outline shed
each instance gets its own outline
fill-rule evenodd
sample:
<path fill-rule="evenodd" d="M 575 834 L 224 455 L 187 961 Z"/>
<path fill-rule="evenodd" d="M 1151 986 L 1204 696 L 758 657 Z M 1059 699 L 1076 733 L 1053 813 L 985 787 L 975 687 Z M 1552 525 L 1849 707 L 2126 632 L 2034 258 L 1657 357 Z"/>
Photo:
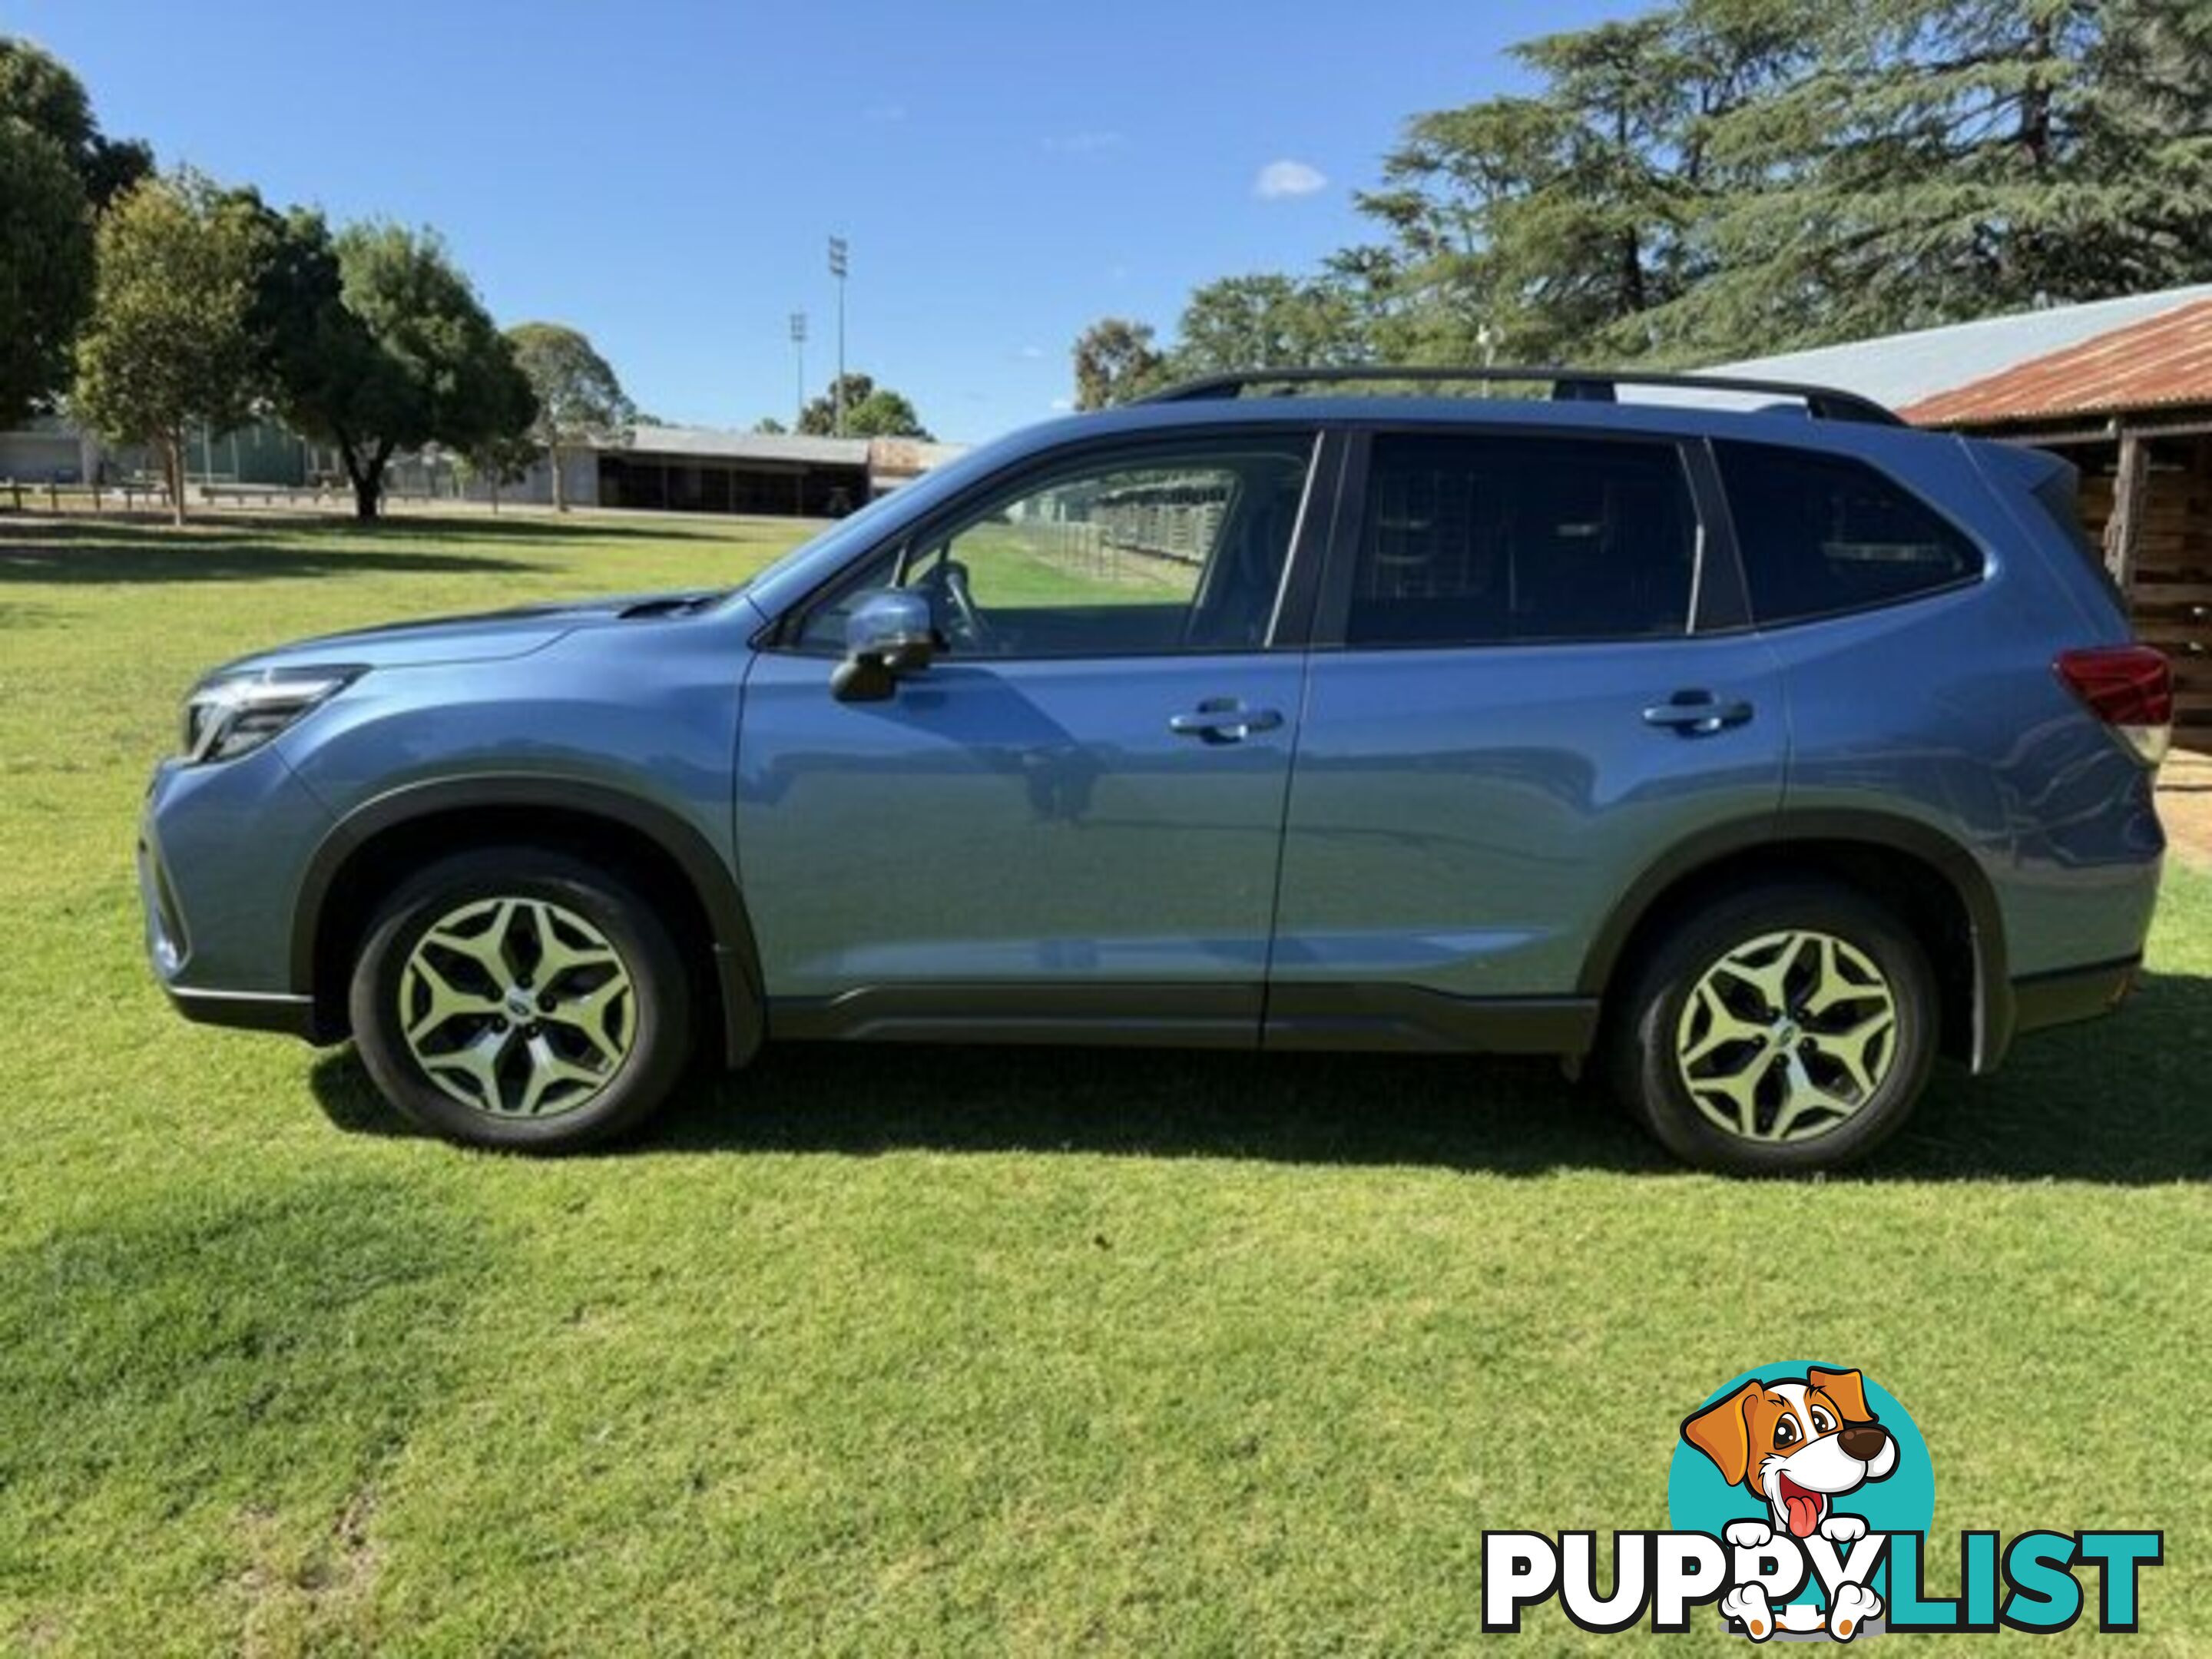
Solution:
<path fill-rule="evenodd" d="M 1912 424 L 2048 447 L 2079 468 L 2083 526 L 2124 596 L 2139 636 L 2165 651 L 2176 668 L 2178 738 L 2194 748 L 2212 748 L 2212 283 L 2078 306 L 2062 307 L 1725 366 L 1728 371 L 1827 383 L 1887 402 Z"/>

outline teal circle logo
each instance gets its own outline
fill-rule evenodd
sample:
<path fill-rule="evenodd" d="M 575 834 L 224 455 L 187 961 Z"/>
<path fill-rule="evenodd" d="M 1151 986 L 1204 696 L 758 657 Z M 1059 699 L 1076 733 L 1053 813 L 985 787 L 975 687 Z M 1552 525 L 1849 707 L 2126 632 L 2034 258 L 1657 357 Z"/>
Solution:
<path fill-rule="evenodd" d="M 1781 1360 L 1749 1369 L 1724 1382 L 1683 1419 L 1668 1479 L 1671 1526 L 1724 1538 L 1734 1523 L 1755 1521 L 1804 1542 L 1817 1537 L 1847 1545 L 1856 1521 L 1871 1534 L 1928 1533 L 1933 1528 L 1934 1484 L 1931 1460 L 1917 1426 L 1899 1400 L 1855 1368 L 1827 1361 Z M 1888 1571 L 1886 1560 L 1870 1586 L 1887 1598 Z M 1804 1600 L 1822 1604 L 1816 1583 L 1805 1587 Z"/>

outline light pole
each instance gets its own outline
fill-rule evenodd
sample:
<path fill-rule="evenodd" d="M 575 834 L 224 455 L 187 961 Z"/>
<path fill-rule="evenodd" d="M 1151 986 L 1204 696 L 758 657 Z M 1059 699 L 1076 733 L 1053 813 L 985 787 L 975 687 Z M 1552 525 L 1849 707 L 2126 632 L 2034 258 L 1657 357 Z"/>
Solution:
<path fill-rule="evenodd" d="M 836 379 L 833 386 L 835 435 L 843 437 L 845 424 L 845 292 L 848 258 L 848 246 L 846 238 L 833 234 L 828 241 L 830 271 L 837 284 L 837 333 Z"/>
<path fill-rule="evenodd" d="M 789 319 L 790 338 L 795 349 L 796 371 L 796 396 L 793 432 L 799 431 L 804 416 L 806 398 L 805 364 L 805 345 L 807 338 L 808 320 L 806 313 L 802 310 L 791 313 Z"/>

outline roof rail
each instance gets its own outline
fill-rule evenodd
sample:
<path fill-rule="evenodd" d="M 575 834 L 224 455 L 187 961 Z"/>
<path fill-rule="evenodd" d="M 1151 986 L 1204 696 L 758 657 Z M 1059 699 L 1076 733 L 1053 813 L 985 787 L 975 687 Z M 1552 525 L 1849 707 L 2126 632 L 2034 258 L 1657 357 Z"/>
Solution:
<path fill-rule="evenodd" d="M 1182 382 L 1136 400 L 1143 404 L 1237 398 L 1251 387 L 1289 389 L 1303 386 L 1393 382 L 1550 383 L 1552 400 L 1616 403 L 1618 386 L 1662 386 L 1771 394 L 1801 400 L 1812 418 L 1896 426 L 1905 424 L 1896 414 L 1869 398 L 1836 388 L 1786 381 L 1719 374 L 1507 366 L 1479 368 L 1370 365 L 1361 367 L 1267 368 L 1213 374 Z"/>

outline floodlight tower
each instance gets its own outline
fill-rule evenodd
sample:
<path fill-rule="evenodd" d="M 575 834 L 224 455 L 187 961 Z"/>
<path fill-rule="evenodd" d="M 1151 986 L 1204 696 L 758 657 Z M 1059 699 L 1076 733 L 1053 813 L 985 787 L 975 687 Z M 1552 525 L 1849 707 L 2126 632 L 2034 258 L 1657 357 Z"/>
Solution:
<path fill-rule="evenodd" d="M 845 433 L 845 295 L 848 261 L 848 244 L 844 237 L 832 234 L 828 244 L 830 272 L 837 283 L 837 324 L 836 371 L 833 389 L 835 434 L 842 438 Z"/>
<path fill-rule="evenodd" d="M 789 337 L 794 347 L 796 364 L 796 396 L 793 431 L 798 431 L 804 416 L 806 398 L 805 362 L 805 347 L 808 334 L 808 314 L 802 310 L 791 313 L 789 319 Z"/>

